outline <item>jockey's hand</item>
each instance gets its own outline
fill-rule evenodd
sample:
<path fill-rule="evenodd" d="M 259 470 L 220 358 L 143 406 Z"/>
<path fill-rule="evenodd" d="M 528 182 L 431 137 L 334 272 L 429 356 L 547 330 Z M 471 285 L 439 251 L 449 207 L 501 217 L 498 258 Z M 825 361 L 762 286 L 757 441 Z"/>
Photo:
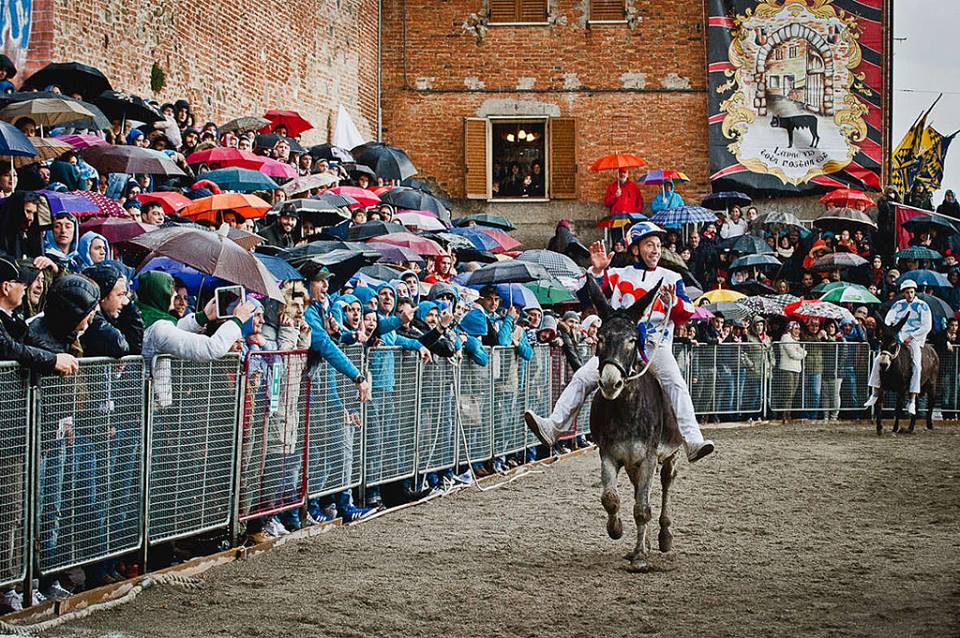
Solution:
<path fill-rule="evenodd" d="M 659 295 L 662 303 L 668 307 L 675 301 L 676 295 L 676 284 L 662 284 Z"/>
<path fill-rule="evenodd" d="M 908 346 L 911 342 L 913 339 L 913 337 L 912 336 L 908 336 L 908 337 L 904 339 L 902 343 L 904 346 Z"/>
<path fill-rule="evenodd" d="M 603 242 L 598 240 L 591 244 L 589 248 L 592 269 L 596 272 L 601 272 L 609 267 L 614 255 L 613 251 L 607 254 Z"/>

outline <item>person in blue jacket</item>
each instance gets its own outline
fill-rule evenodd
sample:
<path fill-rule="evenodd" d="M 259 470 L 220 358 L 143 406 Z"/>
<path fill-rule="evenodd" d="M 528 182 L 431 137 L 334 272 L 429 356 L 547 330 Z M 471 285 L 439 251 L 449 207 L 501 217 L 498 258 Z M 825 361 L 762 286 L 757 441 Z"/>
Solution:
<path fill-rule="evenodd" d="M 670 180 L 666 180 L 663 185 L 663 189 L 653 199 L 651 203 L 651 209 L 654 214 L 662 210 L 672 209 L 684 206 L 684 201 L 682 197 L 674 191 L 674 183 Z"/>

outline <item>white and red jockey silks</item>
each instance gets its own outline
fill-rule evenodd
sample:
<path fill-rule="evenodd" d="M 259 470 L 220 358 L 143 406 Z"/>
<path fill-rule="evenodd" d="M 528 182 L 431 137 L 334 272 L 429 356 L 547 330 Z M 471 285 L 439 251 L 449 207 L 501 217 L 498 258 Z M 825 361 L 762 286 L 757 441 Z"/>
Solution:
<path fill-rule="evenodd" d="M 650 269 L 640 265 L 635 265 L 619 268 L 610 268 L 604 271 L 601 286 L 605 294 L 609 297 L 611 305 L 614 309 L 624 309 L 629 307 L 644 294 L 662 281 L 664 285 L 676 284 L 676 299 L 671 308 L 667 309 L 659 296 L 654 301 L 646 332 L 647 340 L 664 344 L 672 344 L 674 325 L 686 323 L 694 314 L 694 307 L 685 290 L 681 275 L 662 267 Z"/>

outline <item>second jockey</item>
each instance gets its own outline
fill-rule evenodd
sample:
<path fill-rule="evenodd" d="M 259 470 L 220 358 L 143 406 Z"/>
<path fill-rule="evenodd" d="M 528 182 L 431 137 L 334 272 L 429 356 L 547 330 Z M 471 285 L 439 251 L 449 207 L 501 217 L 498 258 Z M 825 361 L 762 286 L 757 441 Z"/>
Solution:
<path fill-rule="evenodd" d="M 614 309 L 628 308 L 646 292 L 662 281 L 660 296 L 654 301 L 650 318 L 646 325 L 646 354 L 649 358 L 649 370 L 658 380 L 674 408 L 688 460 L 694 462 L 714 452 L 714 443 L 704 439 L 698 424 L 687 384 L 673 355 L 672 346 L 675 323 L 684 323 L 693 315 L 694 308 L 679 274 L 659 266 L 661 254 L 661 238 L 666 232 L 652 222 L 640 222 L 631 227 L 625 238 L 634 257 L 634 264 L 621 268 L 609 268 L 613 253 L 607 254 L 601 241 L 590 246 L 591 266 L 589 274 L 601 280 L 603 289 Z M 524 415 L 526 424 L 543 444 L 550 446 L 574 425 L 576 415 L 587 396 L 597 388 L 599 380 L 599 361 L 595 355 L 574 374 L 570 382 L 561 394 L 550 416 L 545 418 L 528 411 Z"/>

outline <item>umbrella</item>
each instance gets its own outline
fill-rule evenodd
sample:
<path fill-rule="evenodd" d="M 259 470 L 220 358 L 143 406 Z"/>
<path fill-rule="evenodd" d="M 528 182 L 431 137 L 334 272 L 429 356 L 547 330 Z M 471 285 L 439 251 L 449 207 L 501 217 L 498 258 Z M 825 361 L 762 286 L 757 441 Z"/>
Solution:
<path fill-rule="evenodd" d="M 261 157 L 249 152 L 230 147 L 215 147 L 208 149 L 192 153 L 186 157 L 187 164 L 194 165 L 204 163 L 209 165 L 224 164 L 230 164 L 239 160 L 255 160 Z"/>
<path fill-rule="evenodd" d="M 235 228 L 225 224 L 227 229 L 227 237 L 239 245 L 246 250 L 252 251 L 260 244 L 266 241 L 262 236 L 239 228 Z"/>
<path fill-rule="evenodd" d="M 932 270 L 924 269 L 919 269 L 905 272 L 896 280 L 898 285 L 907 280 L 911 280 L 920 286 L 951 288 L 954 287 L 950 283 L 946 275 Z"/>
<path fill-rule="evenodd" d="M 280 187 L 288 196 L 306 192 L 312 190 L 326 188 L 337 184 L 339 180 L 333 173 L 317 173 L 298 177 Z M 343 204 L 344 208 L 350 204 Z M 356 203 L 355 200 L 350 203 Z"/>
<path fill-rule="evenodd" d="M 372 182 L 377 176 L 372 169 L 367 166 L 362 164 L 358 164 L 354 162 L 342 164 L 343 168 L 355 179 L 360 175 L 365 175 L 369 177 Z"/>
<path fill-rule="evenodd" d="M 590 170 L 594 171 L 609 170 L 614 170 L 634 168 L 645 166 L 647 162 L 637 155 L 628 153 L 614 153 L 605 155 L 597 160 L 590 166 Z"/>
<path fill-rule="evenodd" d="M 936 251 L 923 246 L 913 246 L 909 248 L 897 251 L 894 257 L 899 260 L 903 259 L 910 260 L 935 260 L 942 259 L 942 255 Z"/>
<path fill-rule="evenodd" d="M 770 296 L 754 296 L 739 300 L 735 303 L 739 304 L 754 314 L 786 316 L 784 308 L 788 303 L 792 303 L 800 299 L 791 295 L 780 295 L 788 299 L 780 299 Z"/>
<path fill-rule="evenodd" d="M 11 103 L 0 110 L 0 118 L 6 121 L 13 122 L 22 117 L 29 117 L 42 127 L 51 127 L 68 122 L 84 118 L 91 118 L 95 115 L 77 101 L 60 98 L 43 98 Z"/>
<path fill-rule="evenodd" d="M 339 291 L 362 267 L 368 264 L 368 260 L 362 251 L 346 249 L 336 249 L 320 255 L 313 255 L 302 261 L 298 267 L 308 280 L 320 269 L 325 269 L 332 273 L 332 277 L 328 281 L 330 292 Z"/>
<path fill-rule="evenodd" d="M 121 207 L 117 201 L 98 192 L 94 191 L 72 191 L 68 194 L 74 195 L 78 195 L 91 201 L 98 207 L 100 214 L 107 216 L 114 217 L 128 218 L 129 214 Z"/>
<path fill-rule="evenodd" d="M 83 222 L 80 227 L 81 233 L 94 232 L 102 235 L 112 244 L 120 244 L 156 229 L 156 227 L 128 218 L 104 218 L 98 217 Z"/>
<path fill-rule="evenodd" d="M 704 307 L 709 311 L 715 314 L 722 314 L 724 318 L 730 321 L 741 322 L 749 320 L 753 313 L 737 302 L 726 301 L 707 304 Z"/>
<path fill-rule="evenodd" d="M 303 275 L 286 261 L 279 257 L 257 253 L 253 255 L 264 264 L 277 281 L 302 280 L 304 279 Z"/>
<path fill-rule="evenodd" d="M 677 225 L 699 223 L 709 223 L 718 221 L 716 215 L 709 210 L 705 208 L 697 206 L 682 206 L 677 208 L 662 210 L 656 213 L 651 219 L 654 223 L 662 225 Z"/>
<path fill-rule="evenodd" d="M 702 206 L 712 210 L 726 210 L 735 205 L 740 206 L 744 206 L 749 205 L 752 201 L 751 197 L 741 192 L 728 192 L 724 191 L 711 194 L 706 196 L 702 201 Z"/>
<path fill-rule="evenodd" d="M 364 276 L 369 279 L 373 279 L 381 282 L 385 282 L 400 278 L 401 272 L 395 269 L 379 264 L 372 264 L 374 265 L 365 266 L 360 269 L 358 274 Z"/>
<path fill-rule="evenodd" d="M 21 87 L 21 91 L 33 89 L 42 90 L 51 85 L 57 86 L 64 95 L 81 94 L 85 100 L 89 100 L 112 88 L 111 84 L 104 74 L 97 68 L 76 62 L 51 63 L 38 70 L 26 79 Z"/>
<path fill-rule="evenodd" d="M 255 170 L 269 177 L 282 179 L 286 180 L 295 178 L 298 174 L 295 168 L 291 165 L 272 158 L 256 155 L 254 159 L 244 159 L 233 161 L 231 165 L 241 168 Z"/>
<path fill-rule="evenodd" d="M 638 184 L 655 185 L 663 185 L 666 181 L 681 182 L 686 182 L 690 180 L 684 173 L 673 170 L 668 170 L 654 169 L 637 179 Z"/>
<path fill-rule="evenodd" d="M 410 261 L 419 262 L 423 262 L 423 259 L 415 252 L 411 249 L 395 245 L 377 242 L 369 242 L 365 245 L 375 250 L 380 254 L 379 263 L 392 263 L 399 264 Z"/>
<path fill-rule="evenodd" d="M 551 275 L 544 267 L 534 263 L 515 260 L 509 260 L 489 264 L 468 274 L 464 281 L 465 285 L 470 286 L 503 283 L 524 283 L 543 280 L 552 280 Z"/>
<path fill-rule="evenodd" d="M 324 159 L 328 161 L 336 161 L 342 163 L 351 163 L 355 162 L 353 155 L 347 149 L 331 144 L 327 143 L 312 146 L 308 150 L 308 152 L 314 160 Z"/>
<path fill-rule="evenodd" d="M 80 151 L 85 161 L 103 173 L 120 173 L 162 175 L 186 175 L 169 156 L 161 152 L 134 146 L 99 145 L 89 147 Z"/>
<path fill-rule="evenodd" d="M 12 125 L 5 122 L 0 122 L 0 156 L 19 157 L 31 157 L 35 156 L 37 152 L 31 141 L 18 129 Z"/>
<path fill-rule="evenodd" d="M 143 204 L 152 201 L 158 201 L 166 214 L 175 214 L 183 208 L 191 204 L 193 201 L 178 192 L 153 192 L 149 193 L 141 193 L 135 197 Z"/>
<path fill-rule="evenodd" d="M 434 196 L 414 188 L 402 187 L 395 187 L 381 196 L 381 201 L 397 208 L 409 210 L 429 211 L 435 213 L 439 220 L 450 223 L 450 214 L 448 208 L 441 200 Z"/>
<path fill-rule="evenodd" d="M 458 262 L 469 262 L 492 263 L 498 261 L 497 256 L 490 252 L 480 250 L 472 246 L 468 247 L 455 247 L 451 249 L 456 255 Z"/>
<path fill-rule="evenodd" d="M 705 293 L 694 302 L 695 305 L 702 305 L 705 303 L 733 302 L 746 297 L 746 295 L 730 289 L 715 289 Z"/>
<path fill-rule="evenodd" d="M 382 201 L 379 197 L 367 189 L 351 186 L 339 186 L 330 189 L 328 192 L 338 195 L 343 195 L 351 197 L 356 203 L 350 205 L 351 208 L 362 207 L 368 207 L 375 206 Z"/>
<path fill-rule="evenodd" d="M 236 193 L 224 193 L 198 199 L 182 209 L 179 214 L 194 221 L 206 221 L 218 224 L 222 221 L 219 213 L 229 210 L 236 213 L 245 219 L 255 219 L 263 217 L 271 207 L 268 203 L 256 196 Z"/>
<path fill-rule="evenodd" d="M 826 230 L 838 231 L 846 229 L 851 230 L 861 229 L 866 232 L 877 231 L 877 226 L 865 212 L 850 208 L 834 208 L 828 210 L 813 222 L 814 226 Z"/>
<path fill-rule="evenodd" d="M 37 193 L 43 196 L 47 199 L 51 216 L 53 216 L 61 212 L 66 212 L 78 217 L 100 215 L 101 211 L 98 205 L 91 200 L 75 193 L 62 193 L 54 191 L 44 190 L 38 190 Z"/>
<path fill-rule="evenodd" d="M 406 232 L 408 230 L 403 226 L 394 222 L 375 221 L 371 221 L 363 224 L 351 226 L 348 231 L 347 239 L 354 241 L 363 241 L 380 236 Z"/>
<path fill-rule="evenodd" d="M 764 239 L 751 235 L 741 235 L 736 237 L 725 239 L 718 242 L 718 247 L 722 250 L 729 250 L 743 255 L 752 254 L 774 255 L 774 251 L 766 242 Z"/>
<path fill-rule="evenodd" d="M 275 131 L 277 127 L 282 126 L 286 128 L 288 137 L 295 137 L 308 130 L 314 128 L 313 125 L 302 117 L 296 111 L 274 110 L 265 112 L 264 117 L 270 122 L 260 129 L 260 133 L 271 133 Z"/>
<path fill-rule="evenodd" d="M 833 191 L 821 197 L 819 201 L 829 207 L 835 207 L 839 208 L 846 207 L 862 210 L 874 205 L 874 203 L 871 198 L 861 191 L 855 189 L 841 188 Z"/>
<path fill-rule="evenodd" d="M 408 248 L 423 256 L 441 256 L 447 254 L 437 243 L 427 238 L 414 235 L 408 232 L 398 232 L 387 235 L 384 235 L 377 238 L 377 242 L 392 244 Z"/>
<path fill-rule="evenodd" d="M 405 212 L 394 215 L 394 219 L 405 226 L 420 230 L 429 231 L 444 231 L 447 227 L 438 219 L 430 215 L 414 212 Z"/>
<path fill-rule="evenodd" d="M 479 227 L 480 231 L 494 239 L 502 249 L 502 251 L 510 251 L 514 250 L 522 245 L 519 241 L 510 236 L 502 230 L 486 227 Z"/>
<path fill-rule="evenodd" d="M 707 309 L 706 306 L 699 306 L 695 308 L 695 309 L 691 319 L 698 320 L 707 320 L 711 319 L 715 316 L 714 313 Z"/>
<path fill-rule="evenodd" d="M 351 153 L 357 163 L 366 165 L 373 169 L 377 175 L 388 181 L 395 180 L 399 181 L 417 174 L 417 169 L 405 151 L 397 147 L 381 143 L 374 142 L 361 145 L 352 149 Z"/>
<path fill-rule="evenodd" d="M 863 287 L 855 284 L 851 284 L 843 287 L 836 287 L 828 291 L 820 297 L 821 301 L 837 303 L 853 303 L 857 304 L 880 303 L 880 300 Z"/>
<path fill-rule="evenodd" d="M 749 295 L 760 295 L 774 293 L 775 291 L 772 287 L 757 280 L 751 278 L 738 283 L 734 284 L 735 288 L 739 291 Z"/>
<path fill-rule="evenodd" d="M 541 305 L 550 305 L 576 302 L 577 298 L 573 292 L 566 287 L 558 280 L 552 279 L 524 283 L 523 285 L 532 291 Z"/>
<path fill-rule="evenodd" d="M 809 270 L 816 272 L 831 270 L 838 270 L 862 266 L 868 262 L 866 259 L 854 253 L 838 252 L 824 255 L 814 261 Z"/>
<path fill-rule="evenodd" d="M 754 228 L 761 227 L 774 231 L 787 230 L 795 228 L 798 229 L 804 229 L 803 225 L 794 214 L 774 211 L 769 212 L 759 215 L 751 224 Z"/>
<path fill-rule="evenodd" d="M 737 258 L 730 266 L 731 270 L 750 267 L 779 267 L 783 264 L 773 255 L 763 254 L 750 254 Z"/>
<path fill-rule="evenodd" d="M 259 171 L 232 166 L 202 173 L 199 177 L 212 181 L 225 190 L 244 192 L 250 192 L 258 190 L 272 190 L 278 188 L 275 182 Z"/>
<path fill-rule="evenodd" d="M 13 159 L 15 167 L 19 168 L 33 163 L 58 157 L 64 153 L 69 152 L 74 150 L 72 146 L 60 140 L 53 138 L 42 138 L 34 137 L 29 139 L 37 152 L 36 156 L 19 156 Z"/>
<path fill-rule="evenodd" d="M 235 284 L 243 285 L 247 290 L 282 302 L 283 297 L 274 277 L 263 263 L 247 251 L 220 232 L 213 232 L 191 228 L 172 227 L 160 229 L 133 239 L 130 243 L 150 251 L 142 263 L 141 267 L 157 256 L 165 256 L 210 275 Z"/>
<path fill-rule="evenodd" d="M 583 270 L 568 256 L 553 251 L 542 249 L 526 250 L 516 257 L 517 260 L 529 262 L 538 264 L 542 266 L 554 277 L 561 277 L 578 278 L 583 274 Z"/>
<path fill-rule="evenodd" d="M 134 120 L 140 122 L 150 123 L 165 120 L 164 116 L 145 101 L 142 97 L 132 94 L 109 90 L 105 90 L 93 99 L 93 103 L 110 119 L 115 121 Z"/>
<path fill-rule="evenodd" d="M 820 295 L 832 290 L 845 287 L 849 285 L 856 285 L 849 282 L 839 281 L 835 281 L 831 282 L 823 282 L 818 284 L 811 289 L 812 293 Z"/>
<path fill-rule="evenodd" d="M 161 256 L 152 259 L 142 267 L 141 272 L 157 271 L 166 273 L 178 279 L 184 283 L 189 293 L 196 296 L 200 296 L 203 290 L 211 291 L 217 288 L 232 283 L 207 274 L 173 259 Z"/>
<path fill-rule="evenodd" d="M 234 131 L 239 132 L 243 132 L 253 130 L 259 130 L 270 123 L 269 119 L 253 116 L 244 116 L 229 121 L 218 128 L 221 133 Z"/>
<path fill-rule="evenodd" d="M 610 215 L 599 221 L 595 226 L 599 228 L 618 228 L 630 225 L 648 218 L 642 213 L 636 212 L 622 212 Z"/>
<path fill-rule="evenodd" d="M 434 233 L 426 233 L 424 234 L 442 242 L 451 249 L 471 249 L 475 250 L 476 246 L 470 240 L 465 237 L 448 232 L 436 232 Z"/>
<path fill-rule="evenodd" d="M 80 150 L 91 146 L 104 145 L 109 143 L 99 136 L 88 134 L 68 134 L 64 135 L 53 136 L 53 139 L 59 140 L 69 145 L 75 150 Z"/>
<path fill-rule="evenodd" d="M 934 227 L 940 234 L 947 234 L 952 235 L 958 233 L 958 229 L 954 224 L 940 216 L 927 215 L 923 214 L 911 218 L 903 222 L 902 226 L 914 234 L 927 231 Z"/>
<path fill-rule="evenodd" d="M 501 299 L 507 300 L 511 305 L 523 308 L 542 308 L 537 296 L 532 290 L 523 284 L 515 283 L 509 283 L 507 284 L 497 284 L 495 287 Z"/>
<path fill-rule="evenodd" d="M 848 320 L 852 320 L 853 316 L 849 311 L 842 307 L 829 302 L 818 300 L 801 300 L 785 305 L 785 311 L 787 315 L 803 319 L 815 318 L 822 319 L 831 319 L 837 321 Z"/>
<path fill-rule="evenodd" d="M 465 228 L 452 228 L 449 232 L 466 238 L 477 248 L 482 251 L 499 252 L 503 252 L 502 248 L 494 238 L 475 227 L 467 227 Z"/>
<path fill-rule="evenodd" d="M 369 244 L 336 240 L 315 240 L 303 245 L 285 251 L 282 256 L 285 260 L 295 265 L 302 263 L 312 258 L 325 255 L 336 250 L 345 250 L 362 253 L 368 264 L 378 261 L 379 253 L 374 249 L 370 248 Z"/>
<path fill-rule="evenodd" d="M 472 221 L 478 225 L 498 228 L 507 231 L 515 230 L 516 226 L 508 219 L 501 215 L 489 213 L 478 213 L 459 218 L 453 221 L 453 225 L 462 227 L 467 225 Z"/>
<path fill-rule="evenodd" d="M 272 210 L 277 213 L 289 212 L 302 217 L 310 221 L 317 226 L 330 226 L 348 220 L 350 215 L 337 208 L 316 199 L 293 199 L 275 204 Z"/>

